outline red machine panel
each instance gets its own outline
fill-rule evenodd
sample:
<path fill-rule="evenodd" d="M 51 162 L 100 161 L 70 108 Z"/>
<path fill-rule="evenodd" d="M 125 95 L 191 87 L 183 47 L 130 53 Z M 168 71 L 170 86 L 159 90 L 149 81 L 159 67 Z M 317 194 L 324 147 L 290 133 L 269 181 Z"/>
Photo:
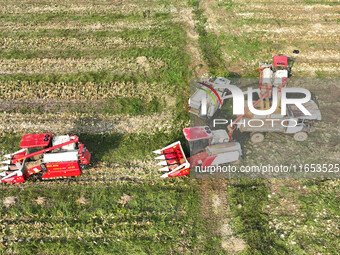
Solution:
<path fill-rule="evenodd" d="M 198 127 L 184 128 L 183 131 L 185 138 L 189 141 L 194 141 L 204 139 L 210 139 L 213 137 L 210 128 L 207 126 L 196 126 Z"/>
<path fill-rule="evenodd" d="M 90 163 L 91 155 L 90 153 L 86 148 L 85 153 L 85 157 L 84 155 L 85 161 L 84 159 L 83 164 L 89 164 Z"/>
<path fill-rule="evenodd" d="M 277 56 L 277 55 L 273 57 L 273 62 L 274 66 L 278 66 L 287 67 L 288 65 L 288 57 L 286 56 Z"/>
<path fill-rule="evenodd" d="M 22 176 L 15 176 L 11 177 L 7 179 L 2 180 L 1 182 L 6 183 L 21 183 L 25 181 L 24 177 Z"/>
<path fill-rule="evenodd" d="M 79 167 L 79 166 L 78 162 L 74 161 L 70 162 L 62 162 L 48 163 L 46 164 L 47 172 L 41 177 L 44 179 L 50 178 L 61 177 L 77 176 L 81 175 L 81 170 Z"/>
<path fill-rule="evenodd" d="M 51 138 L 51 133 L 44 133 L 42 134 L 28 134 L 23 136 L 20 143 L 20 147 L 23 148 L 43 147 L 45 147 L 49 145 Z"/>

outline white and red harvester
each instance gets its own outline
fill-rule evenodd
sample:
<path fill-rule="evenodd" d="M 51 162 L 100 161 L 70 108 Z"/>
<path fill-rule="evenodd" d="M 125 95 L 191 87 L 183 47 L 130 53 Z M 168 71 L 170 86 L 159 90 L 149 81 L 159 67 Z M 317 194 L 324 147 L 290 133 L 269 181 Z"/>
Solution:
<path fill-rule="evenodd" d="M 176 177 L 188 175 L 191 167 L 199 166 L 204 167 L 228 163 L 239 160 L 242 153 L 241 147 L 239 143 L 231 140 L 226 130 L 212 130 L 207 126 L 195 126 L 197 127 L 185 128 L 183 130 L 184 136 L 189 143 L 192 156 L 187 159 L 179 141 L 154 152 L 155 153 L 161 155 L 155 158 L 162 161 L 157 164 L 163 166 L 163 167 L 158 170 L 165 172 L 161 177 Z"/>
<path fill-rule="evenodd" d="M 43 133 L 41 134 L 28 134 L 23 136 L 20 143 L 21 149 L 11 154 L 4 155 L 7 160 L 0 162 L 6 165 L 0 168 L 5 171 L 0 173 L 0 182 L 11 183 L 19 183 L 23 182 L 27 179 L 38 179 L 42 180 L 46 179 L 61 178 L 81 175 L 82 170 L 86 165 L 90 163 L 91 154 L 79 140 L 78 136 L 72 135 L 56 136 L 52 137 L 51 133 Z"/>

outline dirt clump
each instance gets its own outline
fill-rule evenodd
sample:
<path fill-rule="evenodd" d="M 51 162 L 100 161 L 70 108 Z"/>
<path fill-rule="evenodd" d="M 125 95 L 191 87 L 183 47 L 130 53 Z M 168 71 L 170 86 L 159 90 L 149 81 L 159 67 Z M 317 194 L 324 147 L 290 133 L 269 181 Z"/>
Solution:
<path fill-rule="evenodd" d="M 38 198 L 34 200 L 38 205 L 41 205 L 45 203 L 46 201 L 46 197 L 38 197 Z"/>
<path fill-rule="evenodd" d="M 136 58 L 136 63 L 142 67 L 147 71 L 150 70 L 150 64 L 148 59 L 146 59 L 148 58 L 144 56 L 140 56 Z"/>
<path fill-rule="evenodd" d="M 247 247 L 247 245 L 243 239 L 234 237 L 229 238 L 231 239 L 223 240 L 222 243 L 222 248 L 227 251 L 231 254 L 235 254 L 238 252 L 245 250 Z"/>
<path fill-rule="evenodd" d="M 7 208 L 8 208 L 13 205 L 17 203 L 18 202 L 18 198 L 14 196 L 8 196 L 10 197 L 6 197 L 3 201 L 4 206 Z"/>
<path fill-rule="evenodd" d="M 84 205 L 88 203 L 86 198 L 82 196 L 82 197 L 79 198 L 74 202 L 78 204 Z"/>
<path fill-rule="evenodd" d="M 133 199 L 133 197 L 128 195 L 124 193 L 120 198 L 121 199 L 117 202 L 120 204 L 124 205 L 128 203 L 129 201 Z"/>

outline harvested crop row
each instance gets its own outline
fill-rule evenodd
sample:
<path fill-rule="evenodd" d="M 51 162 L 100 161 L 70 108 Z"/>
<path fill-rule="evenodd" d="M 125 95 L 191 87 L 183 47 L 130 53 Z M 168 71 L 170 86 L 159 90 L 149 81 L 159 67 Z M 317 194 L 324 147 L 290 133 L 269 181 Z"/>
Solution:
<path fill-rule="evenodd" d="M 300 34 L 311 35 L 315 35 L 316 38 L 320 35 L 332 35 L 340 33 L 340 27 L 336 24 L 326 24 L 328 25 L 318 23 L 316 24 L 295 25 L 287 26 L 282 26 L 274 23 L 272 24 L 255 24 L 251 26 L 247 25 L 241 25 L 238 29 L 248 33 L 253 32 L 262 32 L 279 33 L 288 34 L 296 36 Z"/>
<path fill-rule="evenodd" d="M 315 63 L 320 63 L 324 62 L 329 63 L 339 62 L 340 56 L 340 47 L 339 50 L 315 50 L 315 48 L 309 48 L 305 47 L 296 57 L 296 62 L 299 63 L 308 63 L 312 61 Z M 290 46 L 289 46 L 284 49 L 283 49 L 279 52 L 282 54 L 290 55 L 295 48 L 296 47 Z"/>
<path fill-rule="evenodd" d="M 258 2 L 252 1 L 250 2 L 246 0 L 239 0 L 233 1 L 235 4 L 235 9 L 240 12 L 248 12 L 255 11 L 268 13 L 273 12 L 279 12 L 287 14 L 291 13 L 300 14 L 311 12 L 318 14 L 319 13 L 335 13 L 340 10 L 340 5 L 332 5 L 334 6 L 323 4 L 317 4 L 309 5 L 305 3 L 300 3 L 296 1 L 289 1 L 285 0 L 285 2 L 280 1 L 276 2 L 272 1 L 266 1 Z"/>
<path fill-rule="evenodd" d="M 321 72 L 325 74 L 333 75 L 337 75 L 339 72 L 340 64 L 338 59 L 334 57 L 335 58 L 323 58 L 321 54 L 320 56 L 314 56 L 310 58 L 302 58 L 297 61 L 294 65 L 294 74 L 307 75 L 307 77 L 314 77 L 317 73 Z M 243 62 L 241 68 L 242 72 L 247 72 L 252 73 L 257 69 L 259 61 L 264 63 L 265 59 L 260 57 L 266 55 L 270 55 L 270 50 L 264 50 L 258 52 L 259 57 L 251 61 Z M 233 55 L 234 54 L 229 54 L 227 59 L 231 59 L 233 56 L 237 56 L 237 54 Z M 288 54 L 292 52 L 287 50 L 286 50 Z M 282 51 L 283 53 L 286 51 Z"/>
<path fill-rule="evenodd" d="M 73 38 L 62 38 L 64 37 L 54 38 L 43 37 L 38 39 L 22 39 L 4 38 L 0 38 L 0 49 L 10 49 L 17 48 L 21 50 L 37 50 L 35 49 L 44 50 L 65 49 L 72 50 L 101 49 L 101 50 L 110 49 L 133 47 L 145 48 L 150 47 L 163 47 L 166 45 L 162 42 L 156 39 L 151 40 L 149 39 L 135 39 L 131 38 L 127 39 L 118 37 L 108 38 L 102 38 L 99 40 L 95 38 L 87 38 L 83 39 Z"/>
<path fill-rule="evenodd" d="M 17 73 L 30 74 L 35 74 L 39 73 L 46 74 L 51 73 L 55 74 L 87 72 L 92 71 L 101 71 L 106 70 L 118 74 L 145 73 L 143 72 L 149 73 L 167 68 L 167 64 L 163 61 L 161 59 L 149 58 L 142 63 L 137 60 L 132 58 L 126 59 L 109 58 L 95 59 L 87 59 L 83 58 L 77 59 L 70 58 L 66 59 L 43 59 L 37 58 L 35 59 L 3 59 L 0 63 L 0 74 L 13 74 Z"/>
<path fill-rule="evenodd" d="M 285 24 L 289 23 L 304 22 L 312 21 L 313 22 L 323 22 L 328 21 L 326 22 L 335 21 L 335 22 L 339 19 L 340 15 L 340 14 L 336 13 L 328 13 L 326 12 L 322 13 L 306 12 L 299 15 L 297 15 L 297 13 L 288 12 L 283 16 L 277 16 L 277 10 L 274 10 L 276 11 L 272 13 L 260 12 L 246 12 L 236 13 L 236 17 L 237 16 L 242 19 L 243 22 L 247 22 L 247 19 L 253 20 L 254 19 L 262 20 L 269 19 L 275 20 L 278 22 L 282 22 Z"/>
<path fill-rule="evenodd" d="M 133 15 L 142 15 L 143 11 L 150 10 L 150 13 L 167 13 L 176 12 L 177 9 L 172 5 L 168 7 L 159 4 L 151 5 L 147 2 L 138 2 L 125 4 L 119 3 L 115 4 L 111 2 L 107 4 L 99 4 L 87 3 L 83 1 L 77 3 L 73 2 L 66 1 L 63 3 L 57 3 L 55 1 L 52 7 L 51 4 L 34 4 L 30 3 L 26 4 L 6 4 L 1 6 L 2 13 L 7 14 L 42 14 L 46 13 L 61 14 L 69 14 L 86 15 L 97 14 L 101 15 L 108 14 Z"/>
<path fill-rule="evenodd" d="M 332 63 L 326 62 L 328 63 L 317 63 L 313 62 L 309 63 L 301 63 L 297 62 L 294 66 L 294 70 L 297 72 L 302 72 L 314 75 L 317 72 L 321 72 L 329 74 L 338 74 L 340 69 L 340 63 Z"/>
<path fill-rule="evenodd" d="M 276 32 L 266 31 L 260 36 L 256 33 L 252 33 L 250 34 L 239 31 L 235 31 L 230 34 L 237 36 L 244 36 L 248 37 L 253 36 L 257 40 L 262 42 L 266 42 L 281 43 L 284 41 L 288 40 L 292 42 L 302 42 L 319 43 L 322 49 L 332 48 L 332 49 L 336 48 L 340 49 L 340 47 L 335 44 L 340 42 L 340 36 L 337 34 L 318 34 L 320 35 L 313 34 L 309 34 L 305 32 L 302 32 L 298 34 L 278 33 Z"/>
<path fill-rule="evenodd" d="M 25 114 L 34 113 L 44 114 L 49 113 L 88 113 L 111 114 L 123 114 L 138 115 L 142 114 L 149 115 L 157 112 L 161 112 L 167 104 L 170 108 L 177 99 L 162 95 L 160 97 L 149 95 L 149 97 L 144 96 L 136 97 L 118 97 L 105 100 L 69 100 L 47 99 L 27 99 L 5 100 L 0 100 L 0 112 Z"/>
<path fill-rule="evenodd" d="M 99 181 L 103 180 L 107 181 L 114 180 L 123 180 L 130 179 L 135 181 L 140 180 L 146 180 L 155 179 L 159 178 L 159 174 L 157 170 L 160 167 L 156 164 L 159 162 L 149 157 L 146 157 L 146 159 L 142 161 L 143 160 L 131 160 L 128 165 L 120 163 L 118 163 L 108 166 L 104 163 L 100 164 L 99 166 L 95 166 L 86 170 L 82 176 L 86 180 Z"/>
<path fill-rule="evenodd" d="M 152 19 L 141 21 L 118 21 L 113 24 L 106 23 L 102 22 L 97 22 L 89 24 L 75 21 L 69 20 L 54 22 L 50 22 L 43 24 L 28 23 L 10 22 L 2 22 L 0 25 L 0 29 L 4 31 L 36 31 L 48 29 L 62 29 L 88 31 L 105 31 L 107 30 L 119 32 L 120 31 L 133 29 L 144 30 L 151 30 L 164 27 L 172 20 L 170 19 L 163 21 L 156 21 Z"/>
<path fill-rule="evenodd" d="M 86 83 L 68 83 L 62 82 L 58 83 L 40 82 L 16 81 L 6 81 L 4 82 L 0 81 L 0 99 L 6 100 L 21 99 L 19 100 L 28 99 L 48 99 L 61 100 L 65 99 L 74 100 L 99 100 L 117 97 L 141 97 L 149 99 L 155 96 L 160 97 L 164 96 L 164 91 L 168 91 L 170 86 L 168 84 L 156 83 L 147 83 L 145 82 L 141 83 L 123 82 L 101 83 L 88 82 Z"/>
<path fill-rule="evenodd" d="M 170 133 L 173 128 L 171 123 L 171 118 L 172 114 L 169 112 L 164 112 L 160 114 L 132 116 L 120 114 L 122 115 L 82 114 L 69 114 L 65 113 L 55 114 L 18 114 L 0 113 L 0 133 L 9 133 L 7 132 L 18 134 L 42 132 L 51 132 L 59 134 L 70 133 L 105 134 L 115 133 L 126 134 L 153 134 L 159 132 Z"/>

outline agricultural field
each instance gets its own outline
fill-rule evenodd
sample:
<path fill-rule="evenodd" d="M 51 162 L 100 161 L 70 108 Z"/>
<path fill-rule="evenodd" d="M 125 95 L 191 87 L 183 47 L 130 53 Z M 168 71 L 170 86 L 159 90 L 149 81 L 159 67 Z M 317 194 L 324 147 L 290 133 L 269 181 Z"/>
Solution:
<path fill-rule="evenodd" d="M 339 163 L 340 153 L 339 113 L 340 27 L 340 3 L 334 0 L 313 1 L 223 0 L 128 1 L 108 0 L 88 1 L 44 0 L 4 1 L 0 2 L 0 155 L 15 151 L 18 147 L 21 136 L 26 133 L 51 132 L 55 134 L 77 134 L 92 154 L 92 162 L 82 176 L 68 180 L 37 182 L 0 186 L 0 249 L 2 254 L 128 254 L 337 254 L 339 248 L 339 181 L 331 179 L 232 179 L 161 179 L 151 152 L 178 140 L 185 144 L 182 129 L 191 125 L 187 108 L 190 78 L 216 75 L 231 78 L 258 78 L 258 62 L 270 62 L 274 54 L 291 54 L 294 49 L 301 50 L 293 67 L 293 85 L 309 89 L 318 100 L 323 118 L 306 142 L 298 143 L 289 136 L 274 133 L 267 136 L 262 144 L 251 145 L 247 136 L 236 134 L 241 140 L 245 164 L 257 164 L 264 162 L 275 164 L 300 163 Z"/>

